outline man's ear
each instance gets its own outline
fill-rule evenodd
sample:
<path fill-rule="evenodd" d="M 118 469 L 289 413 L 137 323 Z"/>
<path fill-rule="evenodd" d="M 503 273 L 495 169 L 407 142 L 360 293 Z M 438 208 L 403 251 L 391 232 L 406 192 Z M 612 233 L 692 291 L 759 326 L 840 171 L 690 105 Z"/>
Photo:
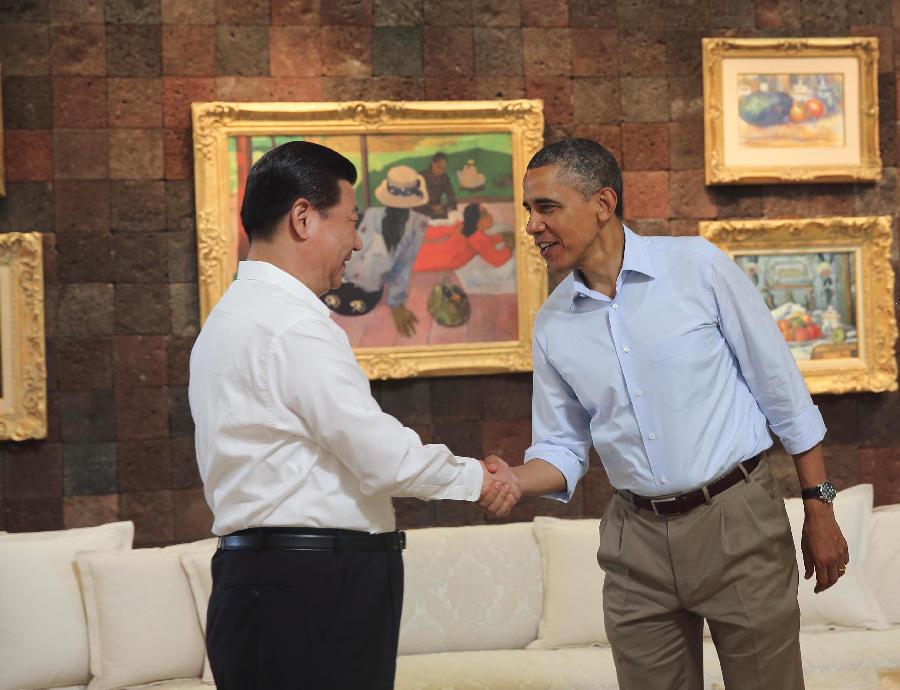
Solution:
<path fill-rule="evenodd" d="M 598 219 L 601 223 L 607 221 L 610 217 L 614 215 L 618 202 L 618 198 L 614 190 L 609 187 L 603 187 L 594 195 L 593 199 L 596 205 Z"/>
<path fill-rule="evenodd" d="M 292 205 L 288 215 L 289 227 L 291 234 L 300 240 L 307 240 L 310 236 L 309 226 L 313 209 L 308 200 L 304 198 L 298 198 Z"/>

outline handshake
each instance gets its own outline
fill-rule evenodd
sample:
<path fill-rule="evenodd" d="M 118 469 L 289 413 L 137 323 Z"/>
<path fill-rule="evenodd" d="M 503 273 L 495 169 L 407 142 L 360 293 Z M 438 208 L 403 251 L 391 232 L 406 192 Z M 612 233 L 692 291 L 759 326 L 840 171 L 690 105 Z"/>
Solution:
<path fill-rule="evenodd" d="M 495 517 L 504 517 L 509 515 L 512 509 L 520 499 L 522 495 L 522 489 L 518 475 L 503 459 L 495 455 L 489 455 L 482 463 L 484 471 L 483 485 L 478 504 L 488 515 Z"/>

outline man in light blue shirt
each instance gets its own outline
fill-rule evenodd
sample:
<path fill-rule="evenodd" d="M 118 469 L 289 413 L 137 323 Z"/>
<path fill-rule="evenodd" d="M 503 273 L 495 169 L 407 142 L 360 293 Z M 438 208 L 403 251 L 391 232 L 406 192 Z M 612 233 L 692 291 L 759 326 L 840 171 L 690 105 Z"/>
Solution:
<path fill-rule="evenodd" d="M 517 472 L 522 492 L 568 501 L 588 467 L 588 450 L 593 443 L 617 492 L 602 521 L 598 560 L 604 571 L 604 615 L 622 689 L 667 690 L 702 688 L 702 623 L 708 619 L 728 686 L 746 690 L 790 690 L 803 687 L 799 642 L 798 576 L 788 520 L 773 480 L 760 454 L 772 445 L 770 428 L 794 457 L 801 486 L 808 490 L 803 546 L 807 579 L 815 569 L 818 592 L 835 583 L 848 563 L 847 546 L 835 521 L 820 446 L 826 430 L 789 350 L 757 290 L 734 262 L 707 241 L 696 237 L 640 237 L 621 223 L 622 176 L 612 154 L 595 142 L 575 138 L 547 146 L 530 161 L 524 181 L 524 204 L 530 215 L 527 228 L 552 271 L 571 271 L 536 315 L 534 334 L 533 442 Z"/>

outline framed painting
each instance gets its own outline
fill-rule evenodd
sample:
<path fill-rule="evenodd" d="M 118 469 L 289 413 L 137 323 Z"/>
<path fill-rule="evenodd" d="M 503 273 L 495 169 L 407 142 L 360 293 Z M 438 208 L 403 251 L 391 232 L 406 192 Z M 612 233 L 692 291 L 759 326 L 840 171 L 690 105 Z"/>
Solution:
<path fill-rule="evenodd" d="M 3 123 L 3 109 L 2 86 L 2 64 L 0 64 L 0 197 L 5 196 L 5 178 L 4 155 L 4 148 L 3 144 L 4 140 Z"/>
<path fill-rule="evenodd" d="M 701 222 L 700 233 L 732 257 L 756 286 L 790 347 L 811 393 L 880 392 L 898 390 L 895 344 L 898 334 L 894 298 L 894 273 L 891 266 L 891 216 L 877 217 L 718 221 Z"/>
<path fill-rule="evenodd" d="M 200 311 L 203 321 L 234 277 L 238 262 L 247 256 L 249 244 L 239 216 L 248 170 L 267 150 L 291 140 L 307 140 L 334 148 L 352 161 L 358 170 L 356 192 L 363 248 L 349 261 L 341 288 L 322 296 L 335 321 L 345 330 L 359 362 L 371 379 L 531 370 L 530 345 L 533 319 L 547 293 L 547 274 L 543 260 L 524 231 L 521 182 L 528 160 L 542 146 L 543 116 L 540 100 L 469 102 L 193 103 L 193 121 L 198 246 Z"/>
<path fill-rule="evenodd" d="M 42 241 L 40 233 L 0 233 L 0 439 L 20 440 L 45 438 L 47 433 L 46 373 L 44 335 L 44 311 Z"/>
<path fill-rule="evenodd" d="M 878 38 L 854 37 L 846 38 L 772 39 L 703 38 L 704 121 L 705 131 L 705 172 L 707 184 L 735 184 L 873 181 L 880 180 L 882 165 L 879 152 L 877 78 Z"/>

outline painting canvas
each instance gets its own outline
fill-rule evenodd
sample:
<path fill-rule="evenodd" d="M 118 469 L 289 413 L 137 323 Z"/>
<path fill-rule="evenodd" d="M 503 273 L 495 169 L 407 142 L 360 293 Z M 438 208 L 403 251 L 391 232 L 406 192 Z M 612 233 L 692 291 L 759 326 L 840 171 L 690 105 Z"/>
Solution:
<path fill-rule="evenodd" d="M 546 295 L 546 271 L 536 249 L 525 233 L 520 184 L 527 161 L 540 147 L 543 123 L 540 101 L 491 101 L 487 102 L 194 104 L 194 125 L 201 315 L 204 319 L 235 275 L 238 261 L 245 259 L 250 248 L 239 214 L 249 168 L 270 149 L 287 141 L 304 140 L 326 145 L 345 155 L 359 171 L 355 189 L 362 249 L 353 254 L 340 287 L 322 296 L 335 321 L 344 329 L 362 367 L 374 378 L 530 370 L 530 336 L 533 317 Z"/>
<path fill-rule="evenodd" d="M 894 277 L 890 262 L 892 238 L 890 217 L 860 217 L 769 220 L 708 221 L 700 223 L 700 234 L 716 244 L 733 258 L 759 292 L 791 351 L 812 393 L 833 393 L 897 390 L 897 364 L 894 352 L 897 330 L 893 299 Z"/>
<path fill-rule="evenodd" d="M 877 62 L 878 46 L 876 38 L 857 37 L 820 39 L 703 39 L 706 176 L 707 184 L 865 180 L 876 181 L 882 172 L 878 140 Z"/>

